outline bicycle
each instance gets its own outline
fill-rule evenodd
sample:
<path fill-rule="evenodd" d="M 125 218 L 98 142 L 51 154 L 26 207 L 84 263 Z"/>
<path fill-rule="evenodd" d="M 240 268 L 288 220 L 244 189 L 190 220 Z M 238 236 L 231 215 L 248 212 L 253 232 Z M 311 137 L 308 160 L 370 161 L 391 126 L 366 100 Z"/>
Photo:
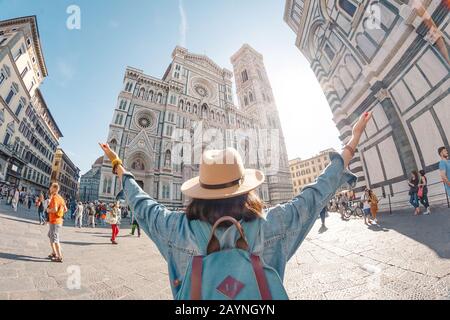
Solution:
<path fill-rule="evenodd" d="M 346 218 L 350 218 L 352 216 L 359 217 L 359 218 L 363 217 L 363 212 L 359 201 L 349 201 L 349 202 L 345 209 L 344 214 Z"/>

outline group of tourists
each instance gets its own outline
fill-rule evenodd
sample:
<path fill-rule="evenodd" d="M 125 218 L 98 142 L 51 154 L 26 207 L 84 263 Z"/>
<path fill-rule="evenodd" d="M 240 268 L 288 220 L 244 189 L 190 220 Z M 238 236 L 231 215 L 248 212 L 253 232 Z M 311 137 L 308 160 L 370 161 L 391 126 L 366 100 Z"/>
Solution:
<path fill-rule="evenodd" d="M 35 201 L 38 196 L 32 194 L 28 192 L 23 191 L 16 187 L 11 187 L 6 185 L 1 186 L 0 192 L 2 200 L 6 200 L 6 204 L 11 205 L 14 211 L 17 212 L 19 205 L 23 206 L 29 210 L 30 210 Z"/>
<path fill-rule="evenodd" d="M 414 215 L 421 215 L 420 207 L 420 203 L 424 206 L 425 210 L 424 214 L 427 215 L 431 213 L 428 195 L 428 183 L 426 175 L 424 170 L 420 170 L 419 172 L 415 171 L 412 171 L 408 184 L 410 188 L 409 191 L 410 200 L 410 204 L 414 207 Z M 439 165 L 438 165 L 440 177 L 444 184 L 447 195 L 447 197 L 450 197 L 450 163 L 448 151 L 446 147 L 440 147 L 437 151 L 440 158 Z"/>
<path fill-rule="evenodd" d="M 112 229 L 111 244 L 119 244 L 116 240 L 119 233 L 119 226 L 121 222 L 121 219 L 127 217 L 130 210 L 128 206 L 121 206 L 120 202 L 117 201 L 108 205 L 106 203 L 97 201 L 93 202 L 84 202 L 86 203 L 80 202 L 76 203 L 70 216 L 74 220 L 74 226 L 80 228 L 84 226 L 95 228 L 96 222 L 104 226 L 109 223 Z M 136 219 L 134 219 L 132 214 L 131 220 L 132 224 L 132 229 L 131 233 L 133 236 L 136 227 L 140 238 L 140 229 Z"/>

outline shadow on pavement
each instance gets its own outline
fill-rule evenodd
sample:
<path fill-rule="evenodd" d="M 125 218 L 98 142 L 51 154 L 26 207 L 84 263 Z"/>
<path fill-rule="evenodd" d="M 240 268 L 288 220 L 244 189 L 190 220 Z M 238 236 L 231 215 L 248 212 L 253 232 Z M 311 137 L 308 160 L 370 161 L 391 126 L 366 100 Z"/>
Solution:
<path fill-rule="evenodd" d="M 368 230 L 369 229 L 376 232 L 383 231 L 383 232 L 387 232 L 390 230 L 385 228 L 381 225 L 372 224 L 368 226 Z"/>
<path fill-rule="evenodd" d="M 39 262 L 49 262 L 51 261 L 45 258 L 35 257 L 23 255 L 12 254 L 8 253 L 4 253 L 0 252 L 0 258 L 12 260 L 26 261 Z"/>
<path fill-rule="evenodd" d="M 61 244 L 73 245 L 80 246 L 98 245 L 111 245 L 108 243 L 96 243 L 88 242 L 70 241 L 61 241 Z"/>
<path fill-rule="evenodd" d="M 432 214 L 415 216 L 408 209 L 395 211 L 391 216 L 388 212 L 379 215 L 380 225 L 384 228 L 396 231 L 430 248 L 441 258 L 450 259 L 450 209 L 445 207 L 446 208 L 432 208 Z"/>
<path fill-rule="evenodd" d="M 0 219 L 3 219 L 15 221 L 23 223 L 38 225 L 39 225 L 39 222 L 38 221 L 34 222 L 36 221 L 22 220 L 25 218 L 19 217 L 15 218 L 17 219 L 5 217 L 0 217 Z"/>

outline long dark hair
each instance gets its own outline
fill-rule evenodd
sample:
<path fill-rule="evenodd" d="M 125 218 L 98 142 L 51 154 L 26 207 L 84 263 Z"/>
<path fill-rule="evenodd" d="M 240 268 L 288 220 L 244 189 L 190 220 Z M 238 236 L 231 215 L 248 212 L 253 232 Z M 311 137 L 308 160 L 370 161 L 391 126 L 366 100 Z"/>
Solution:
<path fill-rule="evenodd" d="M 262 217 L 262 213 L 265 206 L 263 202 L 259 197 L 256 192 L 252 191 L 248 193 L 231 198 L 214 200 L 198 199 L 192 199 L 186 210 L 186 215 L 189 220 L 199 220 L 208 222 L 212 225 L 220 218 L 224 216 L 230 216 L 238 220 L 250 221 Z M 230 223 L 224 223 L 219 226 L 227 227 L 230 226 Z"/>
<path fill-rule="evenodd" d="M 415 170 L 414 170 L 410 173 L 412 173 L 413 176 L 414 174 L 414 178 L 411 177 L 411 181 L 418 181 L 419 177 L 418 172 Z"/>

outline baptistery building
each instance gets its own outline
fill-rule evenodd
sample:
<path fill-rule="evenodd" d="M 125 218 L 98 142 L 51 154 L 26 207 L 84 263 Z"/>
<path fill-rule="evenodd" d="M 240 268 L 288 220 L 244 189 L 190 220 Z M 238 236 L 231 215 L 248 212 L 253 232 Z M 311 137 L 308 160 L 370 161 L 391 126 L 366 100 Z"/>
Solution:
<path fill-rule="evenodd" d="M 143 190 L 159 202 L 173 209 L 180 209 L 185 207 L 189 200 L 184 198 L 180 190 L 182 183 L 188 179 L 197 175 L 202 151 L 206 149 L 221 149 L 227 147 L 234 147 L 239 151 L 247 167 L 262 169 L 266 176 L 266 181 L 258 190 L 260 196 L 268 204 L 272 205 L 290 200 L 293 195 L 286 149 L 277 109 L 263 60 L 263 56 L 245 43 L 231 58 L 234 73 L 219 66 L 207 56 L 193 53 L 184 48 L 176 46 L 172 54 L 172 60 L 161 79 L 145 74 L 142 70 L 130 67 L 126 68 L 123 80 L 123 87 L 118 96 L 108 134 L 108 142 L 124 161 L 126 168 L 133 173 Z M 111 171 L 111 164 L 105 157 L 102 164 L 98 198 L 103 201 L 111 201 L 122 188 Z M 237 104 L 233 95 L 233 74 L 236 87 Z"/>
<path fill-rule="evenodd" d="M 310 64 L 328 100 L 341 140 L 345 144 L 350 139 L 352 126 L 363 112 L 373 111 L 373 119 L 366 128 L 359 149 L 349 167 L 358 177 L 356 191 L 362 191 L 365 186 L 372 188 L 378 195 L 397 198 L 399 203 L 407 204 L 407 180 L 413 170 L 426 170 L 430 186 L 429 195 L 435 195 L 433 202 L 445 197 L 443 187 L 439 182 L 437 147 L 449 145 L 450 138 L 449 57 L 448 50 L 450 41 L 449 10 L 449 1 L 433 0 L 379 0 L 375 1 L 349 0 L 286 0 L 284 20 L 296 35 L 295 44 Z"/>

